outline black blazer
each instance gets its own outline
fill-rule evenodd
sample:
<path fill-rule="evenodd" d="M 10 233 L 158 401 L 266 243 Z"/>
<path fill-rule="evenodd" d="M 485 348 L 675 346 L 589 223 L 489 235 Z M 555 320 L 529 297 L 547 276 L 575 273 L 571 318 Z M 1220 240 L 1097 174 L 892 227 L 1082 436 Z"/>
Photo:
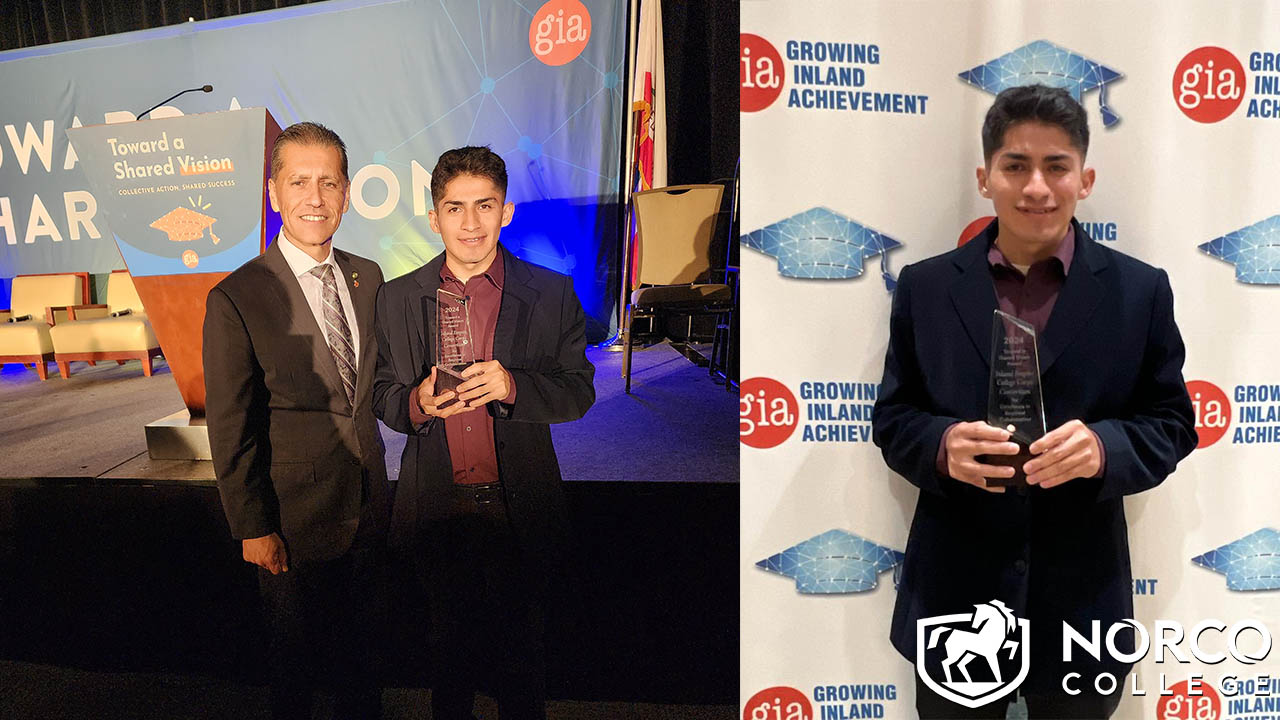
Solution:
<path fill-rule="evenodd" d="M 1062 619 L 1085 631 L 1090 620 L 1113 621 L 1132 616 L 1132 587 L 1123 497 L 1158 485 L 1197 444 L 1193 412 L 1181 373 L 1185 348 L 1174 320 L 1172 292 L 1165 272 L 1093 242 L 1073 219 L 1076 242 L 1074 258 L 1039 345 L 1046 422 L 1050 430 L 1071 419 L 1082 419 L 1098 436 L 1105 450 L 1105 471 L 1101 479 L 1076 479 L 1055 488 L 993 494 L 938 474 L 935 463 L 944 430 L 954 422 L 986 419 L 992 319 L 997 300 L 986 256 L 998 229 L 995 222 L 964 247 L 904 268 L 894 298 L 883 381 L 873 416 L 874 439 L 889 466 L 920 489 L 903 565 L 891 633 L 893 644 L 907 659 L 914 659 L 918 618 L 972 610 L 972 605 L 1000 598 L 1020 617 L 1030 619 L 1039 642 L 1032 643 L 1033 658 L 1059 654 Z"/>
<path fill-rule="evenodd" d="M 233 536 L 239 540 L 280 532 L 288 549 L 291 564 L 334 558 L 348 550 L 354 537 L 362 506 L 362 477 L 368 477 L 368 502 L 375 503 L 375 531 L 385 531 L 389 499 L 383 444 L 370 404 L 370 390 L 377 353 L 372 305 L 383 278 L 378 264 L 334 248 L 333 252 L 354 304 L 360 338 L 355 408 L 348 402 L 334 359 L 296 279 L 278 246 L 280 238 L 263 254 L 237 269 L 211 290 L 206 301 L 203 347 L 208 429 L 218 487 Z"/>
<path fill-rule="evenodd" d="M 499 261 L 504 262 L 504 283 L 492 354 L 512 375 L 518 392 L 513 406 L 491 401 L 486 410 L 493 416 L 498 463 L 512 526 L 533 552 L 550 549 L 564 533 L 565 513 L 560 474 L 548 424 L 579 419 L 594 402 L 593 367 L 585 356 L 585 317 L 569 278 L 517 258 L 500 245 Z M 413 272 L 385 283 L 377 298 L 375 318 L 378 354 L 373 390 L 373 410 L 386 425 L 408 435 L 392 509 L 391 545 L 402 546 L 411 543 L 427 522 L 451 516 L 453 471 L 443 423 L 435 420 L 417 427 L 409 419 L 408 404 L 411 391 L 429 375 L 434 358 L 432 343 L 436 322 L 436 294 L 445 257 L 443 253 Z"/>

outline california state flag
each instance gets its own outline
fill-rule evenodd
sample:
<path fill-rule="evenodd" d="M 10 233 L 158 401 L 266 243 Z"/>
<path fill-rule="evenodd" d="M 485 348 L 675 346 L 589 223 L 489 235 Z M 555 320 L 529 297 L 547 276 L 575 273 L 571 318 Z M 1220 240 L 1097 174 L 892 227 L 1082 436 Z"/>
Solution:
<path fill-rule="evenodd" d="M 638 112 L 632 175 L 632 187 L 634 192 L 667 186 L 667 158 L 665 104 L 665 80 L 660 0 L 641 0 L 631 101 L 631 112 Z M 632 286 L 636 285 L 637 251 L 633 242 L 630 253 Z"/>
<path fill-rule="evenodd" d="M 635 190 L 646 190 L 667 185 L 666 127 L 665 112 L 665 81 L 661 11 L 661 0 L 641 0 L 640 18 L 637 39 L 634 81 L 632 87 L 632 112 L 640 111 L 635 163 L 637 175 Z"/>

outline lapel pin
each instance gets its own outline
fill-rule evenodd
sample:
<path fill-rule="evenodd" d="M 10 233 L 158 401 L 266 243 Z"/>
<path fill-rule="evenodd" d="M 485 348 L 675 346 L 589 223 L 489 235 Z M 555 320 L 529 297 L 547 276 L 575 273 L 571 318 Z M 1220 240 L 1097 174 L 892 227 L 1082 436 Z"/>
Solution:
<path fill-rule="evenodd" d="M 358 276 L 359 278 L 359 272 L 352 272 L 353 287 L 359 287 Z"/>

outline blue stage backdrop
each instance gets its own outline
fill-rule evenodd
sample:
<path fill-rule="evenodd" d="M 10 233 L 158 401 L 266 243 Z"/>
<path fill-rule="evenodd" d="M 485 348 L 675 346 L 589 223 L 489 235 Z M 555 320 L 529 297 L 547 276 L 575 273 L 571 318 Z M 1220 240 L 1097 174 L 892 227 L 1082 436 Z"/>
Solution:
<path fill-rule="evenodd" d="M 212 83 L 215 92 L 188 94 L 152 114 L 158 116 L 266 106 L 282 127 L 301 120 L 322 121 L 347 142 L 352 183 L 352 206 L 335 240 L 340 247 L 377 260 L 388 278 L 407 273 L 442 250 L 440 238 L 428 227 L 430 169 L 443 150 L 467 144 L 487 144 L 505 158 L 510 178 L 508 197 L 518 209 L 502 241 L 520 257 L 572 276 L 599 340 L 608 332 L 617 302 L 608 288 L 609 268 L 616 262 L 626 3 L 616 0 L 405 0 L 386 2 L 340 1 L 0 53 L 0 306 L 7 306 L 9 279 L 18 274 L 66 271 L 106 272 L 124 265 L 64 132 L 70 127 L 134 120 L 134 114 L 180 89 Z"/>

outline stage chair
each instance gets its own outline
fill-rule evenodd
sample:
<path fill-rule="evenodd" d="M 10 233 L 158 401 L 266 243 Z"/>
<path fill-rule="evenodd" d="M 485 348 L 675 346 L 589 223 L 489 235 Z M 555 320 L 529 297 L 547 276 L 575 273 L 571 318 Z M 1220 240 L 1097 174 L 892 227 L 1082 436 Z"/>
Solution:
<path fill-rule="evenodd" d="M 637 276 L 641 286 L 632 292 L 622 329 L 623 345 L 623 373 L 625 393 L 630 393 L 633 324 L 637 318 L 654 318 L 664 311 L 688 315 L 715 315 L 722 318 L 732 311 L 733 295 L 728 285 L 716 283 L 698 283 L 711 271 L 710 246 L 723 192 L 722 185 L 701 184 L 673 186 L 634 193 L 632 197 L 637 220 L 639 256 Z"/>
<path fill-rule="evenodd" d="M 127 270 L 112 271 L 108 281 L 106 304 L 77 305 L 66 308 L 68 321 L 55 324 L 50 330 L 54 351 L 54 359 L 63 378 L 69 378 L 71 361 L 85 361 L 92 365 L 101 360 L 115 360 L 122 366 L 126 360 L 137 359 L 142 363 L 144 375 L 150 377 L 153 371 L 152 358 L 162 355 L 157 338 L 149 322 L 131 277 Z"/>
<path fill-rule="evenodd" d="M 73 273 L 17 275 L 12 282 L 10 309 L 0 310 L 0 366 L 11 363 L 32 363 L 41 382 L 48 378 L 47 363 L 54 360 L 50 328 L 59 320 L 66 317 L 65 306 L 88 302 L 88 274 L 84 272 Z"/>

